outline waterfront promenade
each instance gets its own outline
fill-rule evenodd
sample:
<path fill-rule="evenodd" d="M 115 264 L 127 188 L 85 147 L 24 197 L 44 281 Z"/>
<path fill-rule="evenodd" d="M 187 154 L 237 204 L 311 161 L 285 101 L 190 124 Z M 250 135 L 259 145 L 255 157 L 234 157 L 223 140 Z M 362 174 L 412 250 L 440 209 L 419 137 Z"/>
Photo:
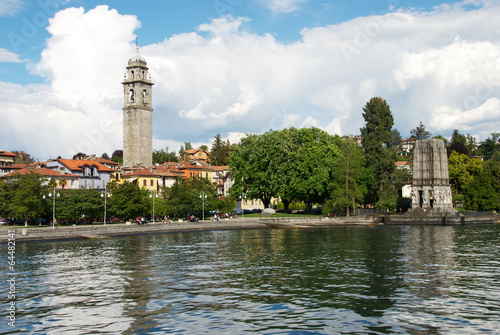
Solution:
<path fill-rule="evenodd" d="M 15 231 L 15 241 L 20 242 L 62 240 L 87 239 L 102 239 L 123 236 L 159 234 L 205 231 L 269 228 L 311 228 L 321 226 L 364 225 L 395 224 L 428 224 L 441 225 L 430 220 L 426 223 L 414 220 L 399 222 L 402 216 L 397 215 L 391 216 L 379 215 L 375 216 L 358 216 L 326 218 L 322 216 L 277 218 L 273 217 L 250 217 L 226 219 L 219 221 L 206 220 L 195 222 L 185 220 L 166 223 L 159 222 L 140 225 L 133 223 L 122 223 L 67 226 L 63 225 L 54 227 L 50 226 L 35 227 L 31 226 L 26 228 L 22 226 L 0 226 L 0 244 L 7 241 L 9 232 Z M 488 220 L 479 220 L 475 218 L 465 221 L 465 224 L 490 223 L 500 223 L 500 216 L 496 213 L 494 217 L 488 216 Z"/>

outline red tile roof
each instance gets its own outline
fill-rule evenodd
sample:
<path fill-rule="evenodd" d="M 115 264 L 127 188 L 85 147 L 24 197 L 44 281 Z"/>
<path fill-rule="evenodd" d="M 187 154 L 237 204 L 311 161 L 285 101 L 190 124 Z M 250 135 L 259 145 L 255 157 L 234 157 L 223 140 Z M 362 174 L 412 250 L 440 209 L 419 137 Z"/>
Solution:
<path fill-rule="evenodd" d="M 99 172 L 114 172 L 116 171 L 105 166 L 97 161 L 93 160 L 80 160 L 62 159 L 58 159 L 58 161 L 69 169 L 73 171 L 78 170 L 82 170 L 83 165 L 84 166 L 95 166 Z"/>
<path fill-rule="evenodd" d="M 0 151 L 0 156 L 4 156 L 17 157 L 18 155 L 14 153 L 9 152 L 1 150 Z"/>
<path fill-rule="evenodd" d="M 120 164 L 114 161 L 100 157 L 98 157 L 95 159 L 98 163 L 99 162 L 103 164 L 116 165 L 120 165 Z"/>
<path fill-rule="evenodd" d="M 57 178 L 80 178 L 80 176 L 75 174 L 61 174 L 59 171 L 51 169 L 45 168 L 22 168 L 22 169 L 12 172 L 2 177 L 10 177 L 15 175 L 16 174 L 26 175 L 32 173 L 39 174 L 46 177 Z"/>

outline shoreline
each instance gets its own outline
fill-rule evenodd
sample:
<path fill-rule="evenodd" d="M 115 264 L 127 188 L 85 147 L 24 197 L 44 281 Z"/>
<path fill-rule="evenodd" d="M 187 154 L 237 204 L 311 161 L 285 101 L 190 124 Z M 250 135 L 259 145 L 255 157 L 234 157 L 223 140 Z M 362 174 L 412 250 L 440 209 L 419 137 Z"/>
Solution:
<path fill-rule="evenodd" d="M 244 218 L 223 219 L 219 221 L 206 220 L 197 222 L 181 221 L 140 225 L 133 223 L 126 223 L 102 224 L 79 226 L 43 226 L 32 226 L 28 227 L 20 226 L 0 226 L 0 243 L 14 240 L 19 243 L 28 242 L 45 242 L 71 240 L 98 239 L 107 239 L 121 237 L 146 235 L 213 231 L 272 228 L 285 229 L 303 229 L 330 226 L 364 226 L 400 224 L 413 224 L 408 222 L 392 222 L 390 217 L 380 216 L 359 216 L 326 218 L 322 216 L 294 218 L 252 217 Z M 473 224 L 489 223 L 500 224 L 499 217 L 497 213 L 492 221 L 490 216 L 488 221 L 478 222 L 467 222 L 466 225 Z M 426 224 L 414 217 L 414 224 Z M 14 239 L 7 235 L 14 232 Z M 428 224 L 438 225 L 429 220 Z"/>
<path fill-rule="evenodd" d="M 1 226 L 0 242 L 7 242 L 9 239 L 6 233 L 15 231 L 15 242 L 45 242 L 69 240 L 100 239 L 106 239 L 119 237 L 176 233 L 244 229 L 268 228 L 265 224 L 257 222 L 257 219 L 233 219 L 226 221 L 210 221 L 208 220 L 196 222 L 185 221 L 181 222 L 159 223 L 142 225 L 122 223 L 79 226 L 57 226 L 53 229 L 52 226 L 34 227 L 25 227 Z"/>

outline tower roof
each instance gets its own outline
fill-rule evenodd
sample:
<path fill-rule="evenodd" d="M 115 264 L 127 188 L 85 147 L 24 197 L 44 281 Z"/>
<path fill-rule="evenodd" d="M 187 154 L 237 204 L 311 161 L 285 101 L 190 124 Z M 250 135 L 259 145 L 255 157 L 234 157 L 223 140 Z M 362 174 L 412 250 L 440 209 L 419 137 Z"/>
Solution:
<path fill-rule="evenodd" d="M 136 45 L 136 53 L 128 60 L 129 64 L 137 62 L 145 64 L 147 63 L 145 59 L 141 56 L 140 56 L 139 52 L 139 48 L 137 42 Z"/>

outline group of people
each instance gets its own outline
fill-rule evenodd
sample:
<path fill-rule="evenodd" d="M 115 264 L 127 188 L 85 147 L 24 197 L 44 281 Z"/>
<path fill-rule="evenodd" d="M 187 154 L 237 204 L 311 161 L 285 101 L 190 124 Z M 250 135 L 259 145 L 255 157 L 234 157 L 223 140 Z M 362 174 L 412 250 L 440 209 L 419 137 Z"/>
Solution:
<path fill-rule="evenodd" d="M 147 224 L 148 222 L 147 218 L 143 217 L 136 217 L 135 222 L 136 220 L 136 224 L 143 225 L 143 224 Z"/>

